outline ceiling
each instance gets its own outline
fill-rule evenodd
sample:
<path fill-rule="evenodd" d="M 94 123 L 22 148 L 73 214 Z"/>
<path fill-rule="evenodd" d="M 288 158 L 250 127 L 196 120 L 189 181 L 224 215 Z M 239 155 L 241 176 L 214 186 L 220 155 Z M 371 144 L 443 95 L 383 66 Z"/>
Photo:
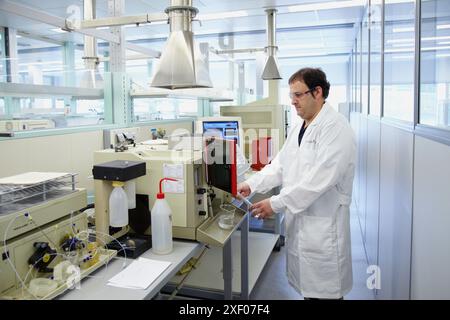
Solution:
<path fill-rule="evenodd" d="M 333 1 L 325 0 L 232 0 L 225 1 L 209 0 L 193 0 L 193 6 L 197 7 L 199 11 L 198 17 L 201 21 L 201 26 L 198 21 L 193 21 L 193 30 L 198 42 L 207 42 L 216 49 L 226 49 L 219 44 L 219 35 L 226 32 L 224 43 L 237 49 L 246 48 L 261 48 L 267 45 L 265 32 L 266 28 L 266 8 L 276 8 L 277 44 L 279 48 L 279 57 L 326 55 L 348 54 L 353 46 L 354 32 L 354 24 L 361 20 L 363 5 L 337 9 L 297 12 L 289 12 L 288 7 L 293 5 L 343 2 L 348 0 Z M 82 45 L 84 39 L 79 33 L 58 33 L 55 27 L 5 12 L 0 11 L 0 25 L 16 29 L 22 32 L 59 41 L 73 41 Z M 165 24 L 149 24 L 138 27 L 129 27 L 125 28 L 126 39 L 160 51 L 169 31 L 169 26 Z M 76 5 L 83 9 L 83 0 L 50 0 L 37 2 L 33 0 L 20 0 L 13 2 L 31 7 L 62 18 L 67 17 L 67 8 L 72 5 Z M 147 13 L 162 13 L 169 4 L 169 0 L 125 0 L 125 15 L 141 15 Z M 24 50 L 55 46 L 55 44 L 36 40 L 40 38 L 21 37 L 18 41 L 19 50 Z M 244 10 L 248 16 L 239 17 L 208 19 L 205 15 L 217 13 L 235 12 Z M 97 0 L 97 17 L 108 17 L 108 0 Z M 245 59 L 245 55 L 241 54 L 234 57 Z"/>

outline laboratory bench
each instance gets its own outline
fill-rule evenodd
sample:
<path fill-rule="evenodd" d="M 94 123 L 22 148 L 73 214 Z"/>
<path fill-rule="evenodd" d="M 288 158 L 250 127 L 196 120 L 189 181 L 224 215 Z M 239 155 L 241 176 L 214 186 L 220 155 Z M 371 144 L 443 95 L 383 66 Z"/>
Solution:
<path fill-rule="evenodd" d="M 154 298 L 169 280 L 173 278 L 180 269 L 185 264 L 193 257 L 200 253 L 204 245 L 198 242 L 190 241 L 181 241 L 177 240 L 173 242 L 173 250 L 170 254 L 162 255 L 154 254 L 151 249 L 147 250 L 141 257 L 154 260 L 158 260 L 171 262 L 170 266 L 145 290 L 139 289 L 131 289 L 112 286 L 108 285 L 108 280 L 121 271 L 133 261 L 133 259 L 127 259 L 123 257 L 115 257 L 110 262 L 99 269 L 96 272 L 81 280 L 79 288 L 68 290 L 57 298 L 61 300 L 135 300 L 150 299 Z"/>

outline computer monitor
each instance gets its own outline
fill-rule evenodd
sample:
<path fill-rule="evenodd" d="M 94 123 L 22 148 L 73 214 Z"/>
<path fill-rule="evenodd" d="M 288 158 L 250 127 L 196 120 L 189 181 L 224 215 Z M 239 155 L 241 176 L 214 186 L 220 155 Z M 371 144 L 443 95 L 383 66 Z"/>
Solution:
<path fill-rule="evenodd" d="M 227 140 L 235 140 L 241 152 L 243 152 L 243 143 L 244 145 L 243 132 L 241 118 L 239 117 L 224 117 L 203 117 L 198 119 L 196 123 L 196 128 L 195 133 L 200 134 L 206 137 L 214 137 Z"/>

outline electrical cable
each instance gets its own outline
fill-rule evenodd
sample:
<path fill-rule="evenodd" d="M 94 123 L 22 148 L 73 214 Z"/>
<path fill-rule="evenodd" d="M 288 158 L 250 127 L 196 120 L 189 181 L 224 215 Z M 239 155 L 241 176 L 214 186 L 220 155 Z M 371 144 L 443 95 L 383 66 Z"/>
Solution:
<path fill-rule="evenodd" d="M 23 280 L 24 283 L 27 283 L 28 275 L 29 277 L 31 273 L 33 270 L 37 270 L 34 267 L 35 265 L 41 261 L 44 257 L 40 257 L 33 265 L 28 265 L 30 266 L 29 270 L 25 276 L 25 277 Z M 57 253 L 53 253 L 51 254 L 47 254 L 50 256 L 62 256 L 65 258 L 64 254 Z M 24 296 L 23 293 L 24 288 L 22 285 L 22 296 Z M 28 292 L 31 293 L 28 289 L 29 289 L 27 285 L 26 287 Z M 34 298 L 38 299 L 37 297 Z M 44 299 L 45 297 L 41 298 Z M 40 298 L 39 300 L 41 300 Z M 59 285 L 58 286 L 59 288 Z"/>
<path fill-rule="evenodd" d="M 58 251 L 58 246 L 56 246 L 56 245 L 47 235 L 41 228 L 33 219 L 31 215 L 28 214 L 30 218 L 30 220 L 44 236 L 49 242 L 51 244 L 52 244 L 56 251 L 57 249 Z M 57 226 L 59 225 L 55 225 L 55 228 L 59 227 Z"/>
<path fill-rule="evenodd" d="M 102 246 L 106 248 L 107 242 L 102 239 L 97 238 L 97 234 L 111 238 L 113 242 L 114 241 L 117 242 L 119 246 L 121 249 L 116 252 L 118 253 L 122 251 L 123 251 L 124 255 L 124 259 L 125 259 L 123 268 L 126 264 L 127 259 L 126 248 L 117 239 L 110 235 L 106 233 L 105 233 L 95 230 L 94 233 L 96 236 L 96 241 L 100 241 Z M 73 222 L 73 210 L 70 214 L 70 221 L 73 233 L 76 234 L 75 230 L 74 229 L 75 224 Z M 80 234 L 82 233 L 86 233 L 87 235 L 88 240 L 89 238 L 89 232 L 87 231 L 81 231 Z M 106 267 L 107 269 L 107 265 L 106 263 Z"/>
<path fill-rule="evenodd" d="M 22 296 L 24 296 L 23 290 L 26 290 L 33 298 L 37 300 L 42 300 L 31 292 L 29 288 L 26 284 L 26 282 L 33 270 L 35 270 L 34 266 L 41 261 L 43 257 L 36 261 L 34 265 L 30 265 L 30 268 L 26 274 L 24 280 L 20 275 L 14 265 L 10 257 L 8 252 L 7 237 L 11 227 L 16 220 L 20 217 L 23 217 L 31 221 L 32 223 L 44 236 L 53 246 L 57 252 L 48 255 L 62 256 L 64 261 L 70 261 L 70 257 L 63 253 L 57 251 L 61 250 L 60 246 L 55 245 L 53 241 L 49 237 L 42 229 L 33 219 L 29 213 L 16 215 L 8 224 L 5 232 L 3 240 L 4 246 L 3 250 L 9 264 L 12 270 L 21 284 L 22 290 Z M 95 230 L 95 233 L 101 234 L 112 239 L 112 240 L 117 242 L 122 249 L 117 252 L 124 251 L 124 262 L 122 267 L 123 269 L 126 265 L 127 260 L 125 247 L 116 239 L 110 235 Z M 89 242 L 89 231 L 82 231 L 74 233 L 74 237 L 81 239 L 81 234 L 86 233 L 86 240 L 79 240 Z M 74 231 L 73 214 L 73 210 L 70 214 L 71 218 L 70 224 L 73 232 Z M 97 241 L 102 242 L 101 245 L 105 246 L 105 242 L 102 240 L 96 237 Z M 91 257 L 100 252 L 101 251 L 97 252 L 98 248 L 96 248 L 95 252 L 89 256 Z M 105 261 L 105 267 L 107 268 L 110 260 Z"/>
<path fill-rule="evenodd" d="M 191 267 L 189 271 L 181 280 L 169 297 L 168 300 L 172 300 L 183 286 L 188 277 L 191 273 L 193 269 L 196 269 L 196 267 L 199 262 L 203 256 L 206 252 L 207 249 L 209 249 L 209 246 L 205 245 L 205 247 L 200 254 L 193 265 Z"/>

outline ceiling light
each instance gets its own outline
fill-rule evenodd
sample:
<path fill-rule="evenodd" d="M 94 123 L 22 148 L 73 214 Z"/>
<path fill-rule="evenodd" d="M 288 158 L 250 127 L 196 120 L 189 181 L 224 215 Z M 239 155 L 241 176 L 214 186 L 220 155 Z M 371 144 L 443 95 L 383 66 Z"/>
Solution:
<path fill-rule="evenodd" d="M 450 41 L 445 41 L 443 42 L 438 42 L 438 45 L 450 45 Z"/>
<path fill-rule="evenodd" d="M 320 48 L 324 48 L 324 44 L 322 43 L 311 43 L 307 44 L 303 44 L 285 45 L 280 45 L 279 47 L 280 51 L 281 49 L 285 50 L 292 49 L 307 49 Z"/>
<path fill-rule="evenodd" d="M 287 58 L 304 57 L 309 57 L 322 56 L 326 56 L 327 54 L 328 53 L 320 52 L 307 52 L 305 53 L 297 54 L 287 55 L 279 56 L 279 59 Z"/>
<path fill-rule="evenodd" d="M 392 56 L 392 59 L 405 60 L 410 60 L 414 59 L 414 56 L 412 55 L 396 55 Z"/>
<path fill-rule="evenodd" d="M 436 57 L 450 57 L 450 53 L 446 54 L 437 54 Z"/>
<path fill-rule="evenodd" d="M 393 42 L 392 47 L 413 47 L 414 45 L 414 43 L 394 43 Z"/>
<path fill-rule="evenodd" d="M 450 24 L 444 24 L 442 25 L 437 25 L 436 29 L 440 30 L 443 29 L 450 29 Z"/>
<path fill-rule="evenodd" d="M 288 12 L 304 12 L 309 11 L 326 10 L 344 8 L 354 7 L 361 6 L 365 6 L 368 1 L 366 0 L 348 0 L 344 1 L 339 1 L 341 2 L 333 1 L 321 3 L 313 3 L 300 5 L 288 6 Z M 386 4 L 390 4 L 407 3 L 413 2 L 416 0 L 386 0 Z"/>
<path fill-rule="evenodd" d="M 427 51 L 444 50 L 449 50 L 450 48 L 450 46 L 439 47 L 435 46 L 433 47 L 425 47 L 421 48 L 421 51 Z"/>
<path fill-rule="evenodd" d="M 230 18 L 243 17 L 248 16 L 248 13 L 244 10 L 240 10 L 236 11 L 224 12 L 218 13 L 204 14 L 200 14 L 197 16 L 199 20 L 208 20 L 223 19 Z"/>
<path fill-rule="evenodd" d="M 325 10 L 341 8 L 345 8 L 357 6 L 363 6 L 366 4 L 366 0 L 349 0 L 345 1 L 341 1 L 339 2 L 334 1 L 330 2 L 318 3 L 305 4 L 301 5 L 288 6 L 288 11 L 291 12 L 301 12 L 321 10 Z"/>
<path fill-rule="evenodd" d="M 397 43 L 409 43 L 414 42 L 414 39 L 413 38 L 409 38 L 407 39 L 391 39 L 387 40 L 387 43 L 392 43 L 390 44 Z"/>
<path fill-rule="evenodd" d="M 58 33 L 65 33 L 68 31 L 63 30 L 60 28 L 52 28 L 54 29 L 49 29 L 52 31 Z"/>
<path fill-rule="evenodd" d="M 424 37 L 420 40 L 424 41 L 428 41 L 443 40 L 450 40 L 450 36 L 439 36 L 435 37 Z"/>
<path fill-rule="evenodd" d="M 21 63 L 17 64 L 20 66 L 37 65 L 47 65 L 58 64 L 62 64 L 62 61 L 56 60 L 57 61 L 52 61 L 48 60 L 50 61 L 41 61 L 31 62 Z"/>
<path fill-rule="evenodd" d="M 414 49 L 412 48 L 403 48 L 401 49 L 387 49 L 383 52 L 388 53 L 406 52 L 414 52 Z"/>
<path fill-rule="evenodd" d="M 385 0 L 385 5 L 388 4 L 395 4 L 406 3 L 415 2 L 415 0 Z"/>
<path fill-rule="evenodd" d="M 414 32 L 414 27 L 399 27 L 395 28 L 394 26 L 393 31 L 394 33 L 403 32 Z"/>

